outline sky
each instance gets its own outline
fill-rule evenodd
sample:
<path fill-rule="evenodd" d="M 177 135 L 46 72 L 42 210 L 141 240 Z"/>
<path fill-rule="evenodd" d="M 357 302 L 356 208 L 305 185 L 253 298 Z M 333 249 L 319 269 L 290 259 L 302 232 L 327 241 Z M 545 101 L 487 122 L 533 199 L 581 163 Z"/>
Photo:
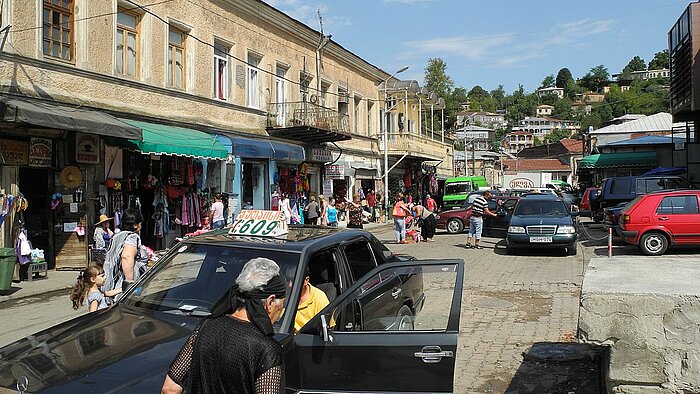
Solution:
<path fill-rule="evenodd" d="M 535 91 L 547 75 L 555 75 L 563 67 L 569 68 L 575 78 L 581 77 L 593 67 L 603 64 L 611 74 L 619 72 L 635 56 L 640 56 L 648 64 L 656 52 L 667 48 L 667 33 L 690 2 L 674 0 L 589 0 L 583 1 L 559 0 L 264 0 L 269 4 L 313 28 L 319 30 L 318 9 L 322 17 L 324 33 L 348 50 L 390 74 L 407 65 L 410 69 L 397 76 L 403 79 L 415 79 L 422 84 L 428 59 L 441 58 L 447 63 L 447 72 L 456 87 L 471 88 L 477 84 L 490 92 L 502 84 L 508 94 L 522 85 L 527 92 Z"/>

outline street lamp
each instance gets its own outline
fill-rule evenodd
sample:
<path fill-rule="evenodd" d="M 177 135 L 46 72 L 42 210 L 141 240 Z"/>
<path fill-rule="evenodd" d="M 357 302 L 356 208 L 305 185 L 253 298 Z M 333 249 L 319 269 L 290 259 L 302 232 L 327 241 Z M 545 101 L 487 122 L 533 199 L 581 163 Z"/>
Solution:
<path fill-rule="evenodd" d="M 389 173 L 388 160 L 388 125 L 386 121 L 387 117 L 387 109 L 386 105 L 387 101 L 387 85 L 388 81 L 398 74 L 404 72 L 409 69 L 409 66 L 404 66 L 389 76 L 383 83 L 383 96 L 385 109 L 384 118 L 381 123 L 383 126 L 384 154 L 384 194 L 385 216 L 387 220 L 389 216 L 389 181 L 388 177 Z"/>

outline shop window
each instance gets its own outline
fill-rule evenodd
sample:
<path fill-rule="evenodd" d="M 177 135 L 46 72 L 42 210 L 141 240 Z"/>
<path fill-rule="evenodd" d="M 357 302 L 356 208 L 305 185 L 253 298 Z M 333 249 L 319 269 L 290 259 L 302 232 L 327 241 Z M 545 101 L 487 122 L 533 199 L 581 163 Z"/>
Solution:
<path fill-rule="evenodd" d="M 247 67 L 247 105 L 251 108 L 259 109 L 260 103 L 259 97 L 260 87 L 260 75 L 259 65 L 261 61 L 261 56 L 249 52 L 247 59 L 248 66 Z"/>
<path fill-rule="evenodd" d="M 183 89 L 185 88 L 186 52 L 186 33 L 171 26 L 170 25 L 169 30 L 168 63 L 167 74 L 168 86 Z"/>
<path fill-rule="evenodd" d="M 43 0 L 43 54 L 48 56 L 68 61 L 73 60 L 73 30 L 74 4 L 72 0 Z"/>
<path fill-rule="evenodd" d="M 242 201 L 241 201 L 243 209 L 266 209 L 266 200 L 267 196 L 266 189 L 266 163 L 244 162 L 242 165 Z"/>
<path fill-rule="evenodd" d="M 219 100 L 227 101 L 229 97 L 229 82 L 230 68 L 228 55 L 231 48 L 219 42 L 215 41 L 214 46 L 214 97 Z"/>
<path fill-rule="evenodd" d="M 116 45 L 115 68 L 116 74 L 132 77 L 136 77 L 138 68 L 138 30 L 139 16 L 128 12 L 120 8 L 117 14 Z"/>

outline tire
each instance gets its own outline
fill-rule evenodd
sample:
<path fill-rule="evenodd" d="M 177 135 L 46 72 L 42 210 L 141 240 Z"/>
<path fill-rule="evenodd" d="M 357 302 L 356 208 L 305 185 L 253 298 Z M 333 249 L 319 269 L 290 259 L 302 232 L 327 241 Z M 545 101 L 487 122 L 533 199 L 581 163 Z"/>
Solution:
<path fill-rule="evenodd" d="M 639 246 L 641 250 L 645 255 L 654 256 L 658 256 L 663 255 L 666 251 L 668 247 L 670 242 L 667 236 L 660 232 L 649 232 L 642 235 L 640 239 Z"/>
<path fill-rule="evenodd" d="M 403 305 L 400 309 L 397 316 L 397 331 L 414 331 L 414 316 L 411 310 L 407 305 Z"/>
<path fill-rule="evenodd" d="M 577 243 L 574 243 L 567 247 L 567 255 L 572 256 L 576 256 L 577 254 Z"/>
<path fill-rule="evenodd" d="M 448 233 L 453 234 L 458 234 L 462 232 L 464 228 L 464 224 L 463 223 L 460 219 L 456 218 L 451 218 L 453 219 L 449 219 L 446 225 L 446 229 Z"/>

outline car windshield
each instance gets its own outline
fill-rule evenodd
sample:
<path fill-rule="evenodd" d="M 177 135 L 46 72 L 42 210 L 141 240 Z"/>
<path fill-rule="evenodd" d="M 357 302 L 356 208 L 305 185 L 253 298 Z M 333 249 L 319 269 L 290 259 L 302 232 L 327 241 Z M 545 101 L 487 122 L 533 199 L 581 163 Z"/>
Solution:
<path fill-rule="evenodd" d="M 471 191 L 471 183 L 467 182 L 462 182 L 458 183 L 452 183 L 445 186 L 445 194 L 447 195 L 458 194 L 465 194 Z"/>
<path fill-rule="evenodd" d="M 134 291 L 120 302 L 136 307 L 173 314 L 204 317 L 209 315 L 212 307 L 231 287 L 240 273 L 245 263 L 254 258 L 260 257 L 269 258 L 277 263 L 289 282 L 291 288 L 299 262 L 299 254 L 262 249 L 189 244 L 179 246 L 176 253 L 163 261 L 159 261 Z M 285 304 L 289 301 L 285 297 Z"/>
<path fill-rule="evenodd" d="M 564 215 L 568 213 L 568 211 L 565 205 L 562 201 L 550 200 L 533 200 L 521 199 L 517 205 L 514 215 L 520 216 L 537 215 Z"/>

